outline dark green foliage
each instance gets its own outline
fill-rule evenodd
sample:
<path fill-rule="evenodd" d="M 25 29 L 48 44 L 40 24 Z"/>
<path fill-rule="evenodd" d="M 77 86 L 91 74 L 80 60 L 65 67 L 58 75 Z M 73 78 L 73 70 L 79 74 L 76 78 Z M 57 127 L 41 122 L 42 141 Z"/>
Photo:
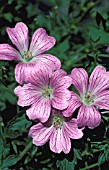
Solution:
<path fill-rule="evenodd" d="M 104 65 L 108 71 L 109 69 L 109 54 L 106 53 L 106 49 L 109 44 L 109 4 L 108 0 L 79 0 L 40 0 L 31 0 L 33 1 L 20 0 L 16 1 L 12 0 L 0 0 L 0 43 L 11 43 L 6 33 L 6 28 L 15 26 L 16 22 L 23 21 L 29 28 L 29 36 L 31 37 L 33 33 L 37 28 L 42 27 L 46 29 L 48 33 L 56 38 L 56 45 L 48 52 L 56 56 L 61 60 L 63 69 L 64 69 L 69 73 L 74 67 L 82 67 L 86 69 L 90 75 L 95 66 L 99 64 Z M 68 155 L 62 154 L 55 154 L 50 151 L 48 144 L 41 147 L 37 147 L 32 144 L 32 139 L 27 135 L 32 122 L 25 116 L 26 108 L 19 108 L 17 105 L 17 98 L 14 94 L 13 90 L 18 85 L 15 81 L 14 74 L 15 62 L 0 61 L 0 132 L 0 170 L 46 170 L 85 170 L 89 169 L 96 170 L 109 170 L 109 113 L 102 114 L 102 122 L 99 127 L 92 130 L 86 128 L 84 131 L 84 137 L 79 140 L 72 140 L 72 147 L 71 151 Z"/>

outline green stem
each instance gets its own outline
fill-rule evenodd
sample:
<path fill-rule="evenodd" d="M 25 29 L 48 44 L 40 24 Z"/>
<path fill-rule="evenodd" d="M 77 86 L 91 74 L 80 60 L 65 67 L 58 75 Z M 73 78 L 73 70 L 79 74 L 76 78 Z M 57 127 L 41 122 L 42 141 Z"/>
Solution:
<path fill-rule="evenodd" d="M 98 166 L 98 163 L 94 163 L 96 164 L 93 164 L 79 170 L 87 170 L 95 167 Z"/>
<path fill-rule="evenodd" d="M 17 161 L 20 161 L 22 158 L 32 146 L 32 140 L 20 154 L 17 159 Z"/>
<path fill-rule="evenodd" d="M 99 57 L 109 57 L 109 54 L 98 54 Z"/>

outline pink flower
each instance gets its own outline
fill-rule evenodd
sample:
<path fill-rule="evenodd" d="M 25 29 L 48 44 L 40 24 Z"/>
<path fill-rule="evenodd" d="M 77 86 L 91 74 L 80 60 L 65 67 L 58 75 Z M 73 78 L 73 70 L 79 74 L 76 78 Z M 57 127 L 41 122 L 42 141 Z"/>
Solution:
<path fill-rule="evenodd" d="M 68 107 L 68 100 L 70 99 L 71 95 L 70 91 L 67 89 L 71 84 L 72 79 L 68 76 L 65 75 L 67 75 L 65 71 L 61 70 L 58 70 L 51 74 L 49 74 L 49 72 L 45 69 L 43 68 L 38 71 L 30 74 L 32 75 L 29 78 L 29 82 L 28 84 L 24 84 L 21 88 L 21 86 L 16 87 L 14 91 L 17 96 L 19 97 L 18 101 L 18 105 L 23 106 L 32 106 L 27 110 L 27 114 L 29 118 L 30 119 L 35 120 L 33 119 L 38 119 L 43 122 L 46 122 L 50 116 L 51 106 L 57 109 L 62 110 Z"/>
<path fill-rule="evenodd" d="M 109 45 L 106 50 L 107 53 L 109 53 Z"/>
<path fill-rule="evenodd" d="M 8 28 L 6 29 L 9 37 L 14 45 L 16 46 L 19 51 L 18 51 L 8 44 L 0 44 L 0 60 L 15 60 L 20 61 L 20 63 L 16 65 L 15 71 L 15 75 L 16 81 L 17 81 L 21 84 L 25 81 L 27 80 L 29 72 L 30 72 L 34 65 L 35 67 L 36 65 L 36 69 L 40 69 L 41 66 L 45 67 L 50 70 L 55 70 L 60 69 L 61 65 L 60 61 L 54 56 L 49 54 L 41 54 L 53 47 L 55 43 L 55 38 L 47 35 L 46 31 L 42 28 L 37 29 L 34 33 L 32 37 L 32 40 L 29 48 L 28 28 L 24 23 L 20 22 L 16 24 L 15 28 Z"/>
<path fill-rule="evenodd" d="M 63 112 L 55 109 L 52 109 L 51 117 L 50 118 L 45 124 L 39 123 L 31 127 L 29 133 L 29 137 L 30 135 L 33 139 L 33 144 L 38 145 L 36 146 L 41 146 L 43 145 L 50 140 L 49 144 L 52 151 L 56 153 L 60 153 L 62 151 L 66 154 L 70 152 L 71 146 L 71 142 L 70 138 L 73 139 L 77 139 L 82 138 L 83 134 L 81 129 L 78 129 L 77 122 L 77 120 L 75 119 L 70 119 L 63 117 L 62 113 Z"/>
<path fill-rule="evenodd" d="M 78 91 L 79 95 L 73 92 L 72 91 L 72 96 L 69 102 L 69 107 L 63 112 L 64 116 L 68 117 L 72 115 L 75 110 L 79 107 L 80 107 L 77 117 L 79 124 L 79 126 L 88 126 L 89 128 L 93 128 L 99 125 L 101 120 L 101 116 L 97 108 L 100 108 L 109 110 L 109 89 L 108 91 L 109 85 L 109 72 L 106 72 L 105 68 L 101 67 L 103 66 L 98 66 L 93 70 L 88 83 L 88 75 L 86 71 L 82 68 L 77 68 L 73 69 L 70 76 L 72 77 L 72 82 L 75 87 Z"/>

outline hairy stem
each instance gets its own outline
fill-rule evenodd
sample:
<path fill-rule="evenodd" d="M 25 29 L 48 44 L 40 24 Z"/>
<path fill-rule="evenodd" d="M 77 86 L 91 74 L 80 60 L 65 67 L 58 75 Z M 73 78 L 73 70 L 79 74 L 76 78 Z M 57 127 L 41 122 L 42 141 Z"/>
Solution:
<path fill-rule="evenodd" d="M 32 146 L 32 140 L 20 154 L 17 159 L 17 161 L 20 161 L 22 158 Z"/>

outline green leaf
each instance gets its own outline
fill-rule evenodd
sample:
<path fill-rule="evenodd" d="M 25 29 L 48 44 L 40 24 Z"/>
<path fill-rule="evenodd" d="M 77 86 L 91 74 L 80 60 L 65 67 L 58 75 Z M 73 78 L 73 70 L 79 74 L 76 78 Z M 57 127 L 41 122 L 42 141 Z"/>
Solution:
<path fill-rule="evenodd" d="M 98 158 L 98 164 L 100 165 L 106 161 L 105 154 L 106 153 L 101 153 Z"/>
<path fill-rule="evenodd" d="M 65 158 L 64 160 L 60 161 L 59 160 L 56 162 L 57 168 L 60 168 L 60 170 L 74 170 L 75 166 L 75 161 L 74 160 L 71 162 L 70 162 Z"/>
<path fill-rule="evenodd" d="M 88 35 L 92 40 L 94 42 L 99 45 L 102 45 L 100 44 L 104 45 L 108 45 L 109 43 L 109 33 L 106 32 L 102 29 L 98 28 L 91 26 L 93 27 L 90 27 L 88 31 Z"/>
<path fill-rule="evenodd" d="M 49 20 L 50 19 L 45 16 L 46 15 L 40 14 L 39 17 L 38 15 L 36 19 L 35 19 L 37 26 L 41 27 L 45 27 L 46 24 L 46 27 L 49 31 L 51 29 L 51 25 Z"/>
<path fill-rule="evenodd" d="M 17 130 L 21 130 L 22 131 L 27 128 L 31 125 L 31 122 L 26 119 L 24 114 L 22 117 L 16 119 L 13 123 L 12 125 L 11 123 L 10 129 L 14 131 Z"/>
<path fill-rule="evenodd" d="M 59 10 L 61 14 L 67 16 L 69 11 L 70 4 L 70 0 L 63 0 L 65 1 L 61 0 L 59 2 Z"/>
<path fill-rule="evenodd" d="M 17 98 L 14 94 L 15 83 L 12 84 L 7 87 L 3 86 L 5 85 L 0 84 L 0 110 L 4 110 L 6 106 L 6 101 L 7 101 L 12 104 L 16 104 L 17 102 Z"/>
<path fill-rule="evenodd" d="M 69 49 L 69 40 L 67 39 L 58 45 L 57 50 L 58 50 L 62 53 L 63 53 Z"/>
<path fill-rule="evenodd" d="M 8 0 L 8 4 L 11 5 L 14 1 L 15 0 Z"/>
<path fill-rule="evenodd" d="M 11 142 L 14 150 L 16 154 L 18 154 L 17 147 L 16 145 L 13 141 Z"/>
<path fill-rule="evenodd" d="M 13 121 L 10 121 L 8 125 L 5 129 L 5 134 L 6 132 L 7 137 L 11 138 L 15 138 L 22 135 L 23 133 L 27 131 L 27 130 L 30 126 L 32 123 L 32 122 L 27 120 L 25 114 L 22 115 L 22 116 L 12 120 Z"/>
<path fill-rule="evenodd" d="M 74 149 L 74 156 L 79 159 L 82 160 L 81 153 L 79 150 L 74 148 L 73 151 Z"/>
<path fill-rule="evenodd" d="M 4 14 L 4 18 L 10 22 L 12 22 L 13 17 L 12 13 L 9 12 Z"/>
<path fill-rule="evenodd" d="M 8 157 L 3 161 L 2 168 L 4 168 L 9 167 L 16 164 L 17 163 L 17 159 L 15 155 L 12 155 Z"/>

